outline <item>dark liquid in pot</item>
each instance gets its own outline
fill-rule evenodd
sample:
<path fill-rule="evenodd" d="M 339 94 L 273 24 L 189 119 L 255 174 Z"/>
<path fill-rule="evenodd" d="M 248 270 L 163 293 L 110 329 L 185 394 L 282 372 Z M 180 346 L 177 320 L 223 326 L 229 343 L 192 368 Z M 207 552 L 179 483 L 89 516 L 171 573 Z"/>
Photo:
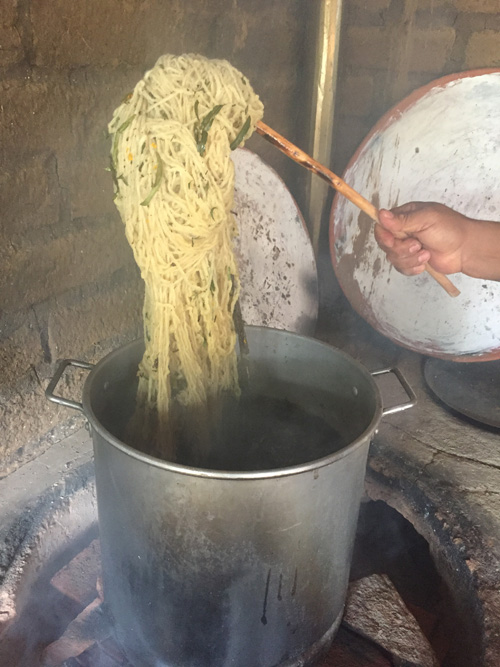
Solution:
<path fill-rule="evenodd" d="M 188 414 L 184 426 L 176 431 L 176 451 L 175 462 L 183 465 L 214 470 L 239 471 L 256 471 L 269 470 L 297 465 L 316 460 L 332 454 L 348 444 L 334 428 L 319 416 L 313 415 L 288 400 L 243 394 L 240 399 L 227 399 L 210 411 L 209 425 L 196 418 L 195 410 Z M 135 447 L 163 459 L 161 451 L 147 452 L 146 447 Z"/>

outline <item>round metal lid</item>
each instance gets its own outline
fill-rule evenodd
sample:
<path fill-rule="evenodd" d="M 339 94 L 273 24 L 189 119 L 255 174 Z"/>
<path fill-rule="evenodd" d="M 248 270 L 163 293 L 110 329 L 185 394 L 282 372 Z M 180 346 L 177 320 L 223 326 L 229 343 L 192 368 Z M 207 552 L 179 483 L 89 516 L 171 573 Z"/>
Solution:
<path fill-rule="evenodd" d="M 239 235 L 236 240 L 236 254 L 238 258 L 241 286 L 240 300 L 242 315 L 246 324 L 266 326 L 309 335 L 314 332 L 318 313 L 318 280 L 314 253 L 307 229 L 298 206 L 284 183 L 274 170 L 248 149 L 238 149 L 231 154 L 235 167 L 235 189 L 233 210 L 239 229 Z"/>
<path fill-rule="evenodd" d="M 459 364 L 455 362 L 433 358 L 426 360 L 424 367 L 424 376 L 429 387 L 438 398 L 449 407 L 471 419 L 492 427 L 500 428 L 500 361 L 493 361 L 481 363 L 471 363 Z"/>
<path fill-rule="evenodd" d="M 344 175 L 344 180 L 378 207 L 390 208 L 412 200 L 441 202 L 473 218 L 500 221 L 500 70 L 478 70 L 444 77 L 416 91 L 387 113 L 368 135 L 352 159 Z M 449 276 L 462 294 L 452 299 L 427 273 L 410 279 L 398 273 L 388 262 L 374 239 L 372 222 L 345 198 L 337 196 L 332 207 L 330 223 L 330 243 L 333 265 L 341 287 L 355 310 L 380 332 L 398 344 L 429 356 L 460 361 L 500 359 L 500 283 L 470 278 L 462 274 Z"/>

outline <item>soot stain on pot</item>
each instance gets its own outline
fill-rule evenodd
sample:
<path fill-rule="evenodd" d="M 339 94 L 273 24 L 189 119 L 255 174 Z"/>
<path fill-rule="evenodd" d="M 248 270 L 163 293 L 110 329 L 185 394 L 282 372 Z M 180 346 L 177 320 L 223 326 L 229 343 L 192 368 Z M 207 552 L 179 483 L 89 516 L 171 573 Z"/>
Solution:
<path fill-rule="evenodd" d="M 296 566 L 294 573 L 294 578 L 291 592 L 291 596 L 294 597 L 296 593 L 297 589 L 298 573 L 298 569 Z"/>
<path fill-rule="evenodd" d="M 282 589 L 283 575 L 284 574 L 280 573 L 279 578 L 278 590 L 277 597 L 278 601 L 282 601 Z"/>
<path fill-rule="evenodd" d="M 263 608 L 263 613 L 261 617 L 261 622 L 263 625 L 267 625 L 267 615 L 266 617 L 267 609 L 268 599 L 270 584 L 272 568 L 269 568 L 267 576 L 264 595 Z"/>
<path fill-rule="evenodd" d="M 230 602 L 226 591 L 230 588 L 227 578 L 218 574 L 215 567 L 208 578 L 201 575 L 197 577 L 193 571 L 188 582 L 185 578 L 180 579 L 171 564 L 167 568 L 161 558 L 157 556 L 158 560 L 149 561 L 148 566 L 125 558 L 120 565 L 129 584 L 136 603 L 132 608 L 124 597 L 122 601 L 123 608 L 131 609 L 127 625 L 131 628 L 136 628 L 135 616 L 138 612 L 153 630 L 154 641 L 144 639 L 132 648 L 141 659 L 146 658 L 148 664 L 157 664 L 157 657 L 166 651 L 175 654 L 179 648 L 183 656 L 196 660 L 200 660 L 200 664 L 225 664 L 229 632 L 226 621 Z M 179 608 L 187 597 L 192 603 L 183 615 L 172 613 L 174 609 Z M 193 626 L 201 630 L 195 633 L 191 632 Z"/>

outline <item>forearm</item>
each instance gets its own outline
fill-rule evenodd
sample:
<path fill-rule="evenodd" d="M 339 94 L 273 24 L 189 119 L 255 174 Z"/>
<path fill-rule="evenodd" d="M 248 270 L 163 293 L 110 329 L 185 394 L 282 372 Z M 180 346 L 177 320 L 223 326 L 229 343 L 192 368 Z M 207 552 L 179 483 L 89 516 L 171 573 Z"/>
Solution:
<path fill-rule="evenodd" d="M 472 277 L 490 280 L 500 281 L 500 223 L 489 221 L 481 221 L 468 219 L 467 238 L 463 246 L 462 267 L 463 273 Z"/>

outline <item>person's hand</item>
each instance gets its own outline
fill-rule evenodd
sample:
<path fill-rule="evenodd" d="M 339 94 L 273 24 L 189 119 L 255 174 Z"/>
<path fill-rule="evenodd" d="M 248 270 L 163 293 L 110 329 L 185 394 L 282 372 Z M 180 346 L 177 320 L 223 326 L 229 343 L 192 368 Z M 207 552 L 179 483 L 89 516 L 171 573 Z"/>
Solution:
<path fill-rule="evenodd" d="M 436 270 L 446 274 L 464 271 L 464 247 L 466 243 L 469 218 L 444 205 L 430 202 L 412 202 L 389 210 L 383 209 L 379 210 L 379 223 L 375 228 L 375 238 L 389 260 L 397 270 L 406 275 L 416 275 L 423 272 L 427 263 Z"/>

